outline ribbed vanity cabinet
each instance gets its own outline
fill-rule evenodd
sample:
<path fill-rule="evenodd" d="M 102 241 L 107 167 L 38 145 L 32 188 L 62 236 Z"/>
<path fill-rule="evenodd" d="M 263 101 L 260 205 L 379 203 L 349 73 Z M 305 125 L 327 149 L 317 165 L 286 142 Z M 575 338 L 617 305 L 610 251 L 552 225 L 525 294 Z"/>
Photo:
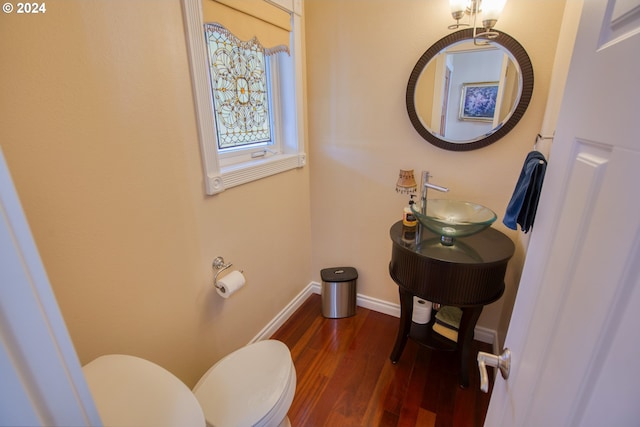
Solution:
<path fill-rule="evenodd" d="M 415 230 L 407 229 L 400 220 L 391 227 L 392 253 L 389 267 L 390 275 L 399 288 L 401 315 L 397 338 L 390 358 L 393 363 L 397 363 L 401 356 L 408 337 L 430 348 L 455 352 L 460 362 L 459 382 L 462 387 L 469 386 L 469 366 L 475 366 L 475 355 L 470 354 L 475 326 L 484 306 L 498 300 L 504 292 L 504 278 L 508 262 L 515 250 L 513 242 L 505 235 L 492 227 L 471 236 L 456 239 L 452 246 L 441 245 L 439 236 L 423 228 L 419 243 L 415 237 Z M 435 314 L 434 310 L 430 323 L 424 324 L 412 323 L 413 296 L 442 305 L 461 307 L 463 313 L 456 343 L 432 331 Z"/>

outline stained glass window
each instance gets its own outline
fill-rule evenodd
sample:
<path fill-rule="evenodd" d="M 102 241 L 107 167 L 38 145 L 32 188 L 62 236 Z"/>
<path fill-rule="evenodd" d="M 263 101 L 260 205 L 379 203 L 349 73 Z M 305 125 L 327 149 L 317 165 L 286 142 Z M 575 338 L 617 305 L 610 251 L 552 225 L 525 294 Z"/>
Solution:
<path fill-rule="evenodd" d="M 262 143 L 268 143 L 272 137 L 269 109 L 268 79 L 265 50 L 255 38 L 246 42 L 241 41 L 219 23 L 205 24 L 206 37 L 209 54 L 209 63 L 219 149 L 233 148 Z"/>

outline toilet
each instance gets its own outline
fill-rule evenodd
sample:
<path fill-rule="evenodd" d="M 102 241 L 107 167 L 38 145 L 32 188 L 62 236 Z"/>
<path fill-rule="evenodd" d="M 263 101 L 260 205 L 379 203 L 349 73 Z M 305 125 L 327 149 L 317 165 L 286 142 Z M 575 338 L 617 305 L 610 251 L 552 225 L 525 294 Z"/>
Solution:
<path fill-rule="evenodd" d="M 231 427 L 257 426 L 272 427 L 291 427 L 287 415 L 292 402 L 296 385 L 296 374 L 290 352 L 286 345 L 277 340 L 266 340 L 251 344 L 237 350 L 220 360 L 205 373 L 192 390 L 167 370 L 147 360 L 127 355 L 107 355 L 99 357 L 83 367 L 84 374 L 101 418 L 105 426 L 128 426 Z"/>

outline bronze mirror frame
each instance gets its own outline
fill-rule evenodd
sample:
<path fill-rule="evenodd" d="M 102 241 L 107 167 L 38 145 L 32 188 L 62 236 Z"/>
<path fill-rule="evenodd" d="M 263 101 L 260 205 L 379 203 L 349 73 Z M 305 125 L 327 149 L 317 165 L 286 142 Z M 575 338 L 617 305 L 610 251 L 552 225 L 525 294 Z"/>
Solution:
<path fill-rule="evenodd" d="M 424 126 L 417 113 L 414 100 L 416 86 L 421 73 L 431 60 L 444 49 L 455 43 L 467 40 L 473 40 L 473 29 L 465 29 L 450 34 L 434 43 L 420 58 L 413 69 L 408 82 L 406 94 L 406 105 L 410 121 L 418 133 L 431 144 L 443 149 L 453 151 L 469 151 L 485 147 L 497 141 L 510 132 L 523 116 L 528 107 L 533 93 L 534 79 L 533 69 L 531 61 L 525 50 L 519 42 L 505 33 L 496 31 L 499 35 L 490 41 L 509 52 L 518 65 L 522 78 L 522 86 L 519 101 L 510 117 L 499 127 L 493 130 L 491 134 L 468 142 L 450 142 L 435 135 Z"/>

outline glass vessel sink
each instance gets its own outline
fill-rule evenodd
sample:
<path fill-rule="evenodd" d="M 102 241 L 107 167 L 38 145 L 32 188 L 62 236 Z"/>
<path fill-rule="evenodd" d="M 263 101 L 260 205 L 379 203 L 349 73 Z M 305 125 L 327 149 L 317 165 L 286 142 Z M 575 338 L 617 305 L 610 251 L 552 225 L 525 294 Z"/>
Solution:
<path fill-rule="evenodd" d="M 481 205 L 469 202 L 445 199 L 428 199 L 427 204 L 426 215 L 421 213 L 418 208 L 411 204 L 411 209 L 422 226 L 441 236 L 441 243 L 448 246 L 453 245 L 454 238 L 469 236 L 477 233 L 489 227 L 497 218 L 496 214 L 491 210 Z"/>

